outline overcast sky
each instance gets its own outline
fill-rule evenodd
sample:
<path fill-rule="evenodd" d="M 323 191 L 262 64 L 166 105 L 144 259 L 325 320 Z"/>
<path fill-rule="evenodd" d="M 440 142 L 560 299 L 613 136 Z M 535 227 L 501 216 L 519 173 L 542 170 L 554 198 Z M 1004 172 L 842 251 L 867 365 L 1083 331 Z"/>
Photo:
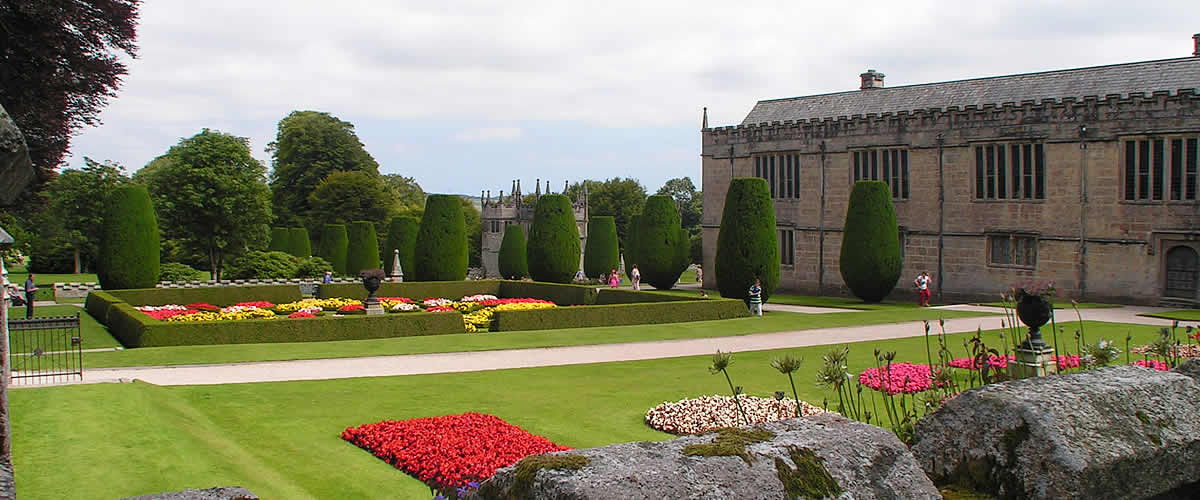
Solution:
<path fill-rule="evenodd" d="M 83 130 L 72 142 L 71 168 L 81 166 L 84 158 L 118 161 L 131 172 L 205 127 L 249 138 L 254 154 L 270 167 L 266 146 L 275 136 L 277 122 L 292 110 L 320 110 L 355 124 L 358 135 L 384 172 L 413 176 L 429 192 L 476 194 L 489 188 L 494 196 L 518 177 L 530 192 L 536 177 L 560 190 L 564 181 L 634 176 L 653 193 L 669 178 L 689 176 L 700 186 L 700 119 L 706 105 L 711 126 L 738 124 L 757 100 L 858 89 L 858 74 L 869 68 L 885 73 L 888 86 L 1147 60 L 1191 56 L 1193 33 L 1200 32 L 1200 1 L 1184 0 L 1134 4 L 1127 2 L 803 2 L 704 2 L 460 1 L 148 0 L 142 4 L 138 37 L 140 58 L 132 61 L 120 92 L 100 115 L 104 125 Z"/>

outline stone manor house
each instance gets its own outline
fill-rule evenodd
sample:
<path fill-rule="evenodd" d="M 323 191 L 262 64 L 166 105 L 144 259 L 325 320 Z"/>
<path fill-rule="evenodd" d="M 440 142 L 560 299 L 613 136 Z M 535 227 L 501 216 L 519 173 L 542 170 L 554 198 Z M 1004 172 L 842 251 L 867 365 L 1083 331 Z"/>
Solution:
<path fill-rule="evenodd" d="M 520 180 L 514 180 L 507 196 L 502 189 L 497 198 L 492 198 L 489 190 L 481 194 L 481 222 L 482 226 L 481 245 L 481 260 L 487 278 L 500 278 L 498 258 L 506 227 L 515 224 L 521 225 L 527 240 L 537 200 L 542 195 L 541 180 L 537 179 L 535 183 L 534 203 L 524 203 Z M 582 251 L 586 246 L 588 214 L 587 207 L 587 192 L 585 187 L 581 199 L 572 199 L 572 206 L 581 240 L 580 245 L 581 252 L 580 269 L 582 269 Z M 551 194 L 550 183 L 546 180 L 545 194 Z M 564 185 L 563 194 L 567 194 L 568 185 Z"/>
<path fill-rule="evenodd" d="M 775 208 L 782 263 L 781 289 L 814 294 L 847 294 L 838 264 L 846 205 L 853 183 L 863 178 L 889 183 L 898 219 L 904 268 L 896 293 L 912 294 L 911 279 L 922 270 L 933 274 L 936 295 L 946 300 L 997 298 L 1012 283 L 1029 279 L 1054 280 L 1060 297 L 1148 304 L 1197 305 L 1200 252 L 1200 204 L 1196 198 L 1200 158 L 1200 34 L 1196 34 L 1191 57 L 885 88 L 884 74 L 868 69 L 856 91 L 759 101 L 739 125 L 709 128 L 705 115 L 702 136 L 704 265 L 711 270 L 726 190 L 732 177 L 761 177 L 768 181 Z M 704 286 L 715 287 L 715 273 L 707 273 Z"/>

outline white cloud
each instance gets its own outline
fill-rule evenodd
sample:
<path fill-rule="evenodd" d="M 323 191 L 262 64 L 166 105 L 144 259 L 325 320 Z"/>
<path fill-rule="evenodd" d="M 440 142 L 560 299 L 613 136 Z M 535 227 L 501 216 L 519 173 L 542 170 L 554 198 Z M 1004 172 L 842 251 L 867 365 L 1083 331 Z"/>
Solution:
<path fill-rule="evenodd" d="M 514 141 L 522 137 L 522 129 L 518 127 L 486 127 L 463 130 L 454 134 L 453 139 L 457 142 L 473 143 L 480 142 L 507 142 Z"/>

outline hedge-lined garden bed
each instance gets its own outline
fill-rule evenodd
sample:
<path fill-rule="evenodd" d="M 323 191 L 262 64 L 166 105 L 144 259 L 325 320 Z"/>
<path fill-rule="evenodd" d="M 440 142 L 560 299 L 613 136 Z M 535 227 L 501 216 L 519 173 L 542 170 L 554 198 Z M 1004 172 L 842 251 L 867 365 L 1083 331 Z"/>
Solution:
<path fill-rule="evenodd" d="M 457 311 L 404 313 L 375 316 L 357 315 L 321 315 L 303 318 L 243 319 L 213 321 L 176 321 L 181 318 L 155 319 L 143 306 L 170 306 L 181 309 L 178 304 L 228 305 L 258 301 L 284 304 L 302 299 L 298 287 L 285 285 L 264 286 L 100 291 L 89 294 L 85 306 L 89 314 L 106 325 L 114 337 L 128 348 L 192 345 L 350 340 L 459 333 L 476 330 L 471 317 L 480 307 L 474 303 L 464 303 Z M 381 297 L 409 297 L 418 301 L 426 297 L 461 297 L 487 295 L 509 298 L 535 298 L 552 302 L 546 309 L 488 311 L 478 328 L 494 331 L 508 331 L 683 322 L 741 317 L 748 314 L 742 301 L 693 299 L 674 295 L 524 281 L 479 280 L 472 281 L 384 283 L 376 294 Z M 364 299 L 367 291 L 359 284 L 330 284 L 319 287 L 318 298 Z"/>

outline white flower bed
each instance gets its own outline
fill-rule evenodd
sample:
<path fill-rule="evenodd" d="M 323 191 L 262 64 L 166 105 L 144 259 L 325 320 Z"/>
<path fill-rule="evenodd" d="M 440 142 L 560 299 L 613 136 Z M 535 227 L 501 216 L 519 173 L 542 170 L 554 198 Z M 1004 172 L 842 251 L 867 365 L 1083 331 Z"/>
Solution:
<path fill-rule="evenodd" d="M 391 307 L 391 311 L 406 312 L 419 310 L 423 310 L 421 306 L 413 303 L 397 303 Z"/>
<path fill-rule="evenodd" d="M 476 295 L 465 296 L 460 299 L 460 302 L 477 302 L 487 300 L 495 300 L 499 297 L 493 295 L 485 294 L 480 294 Z"/>
<path fill-rule="evenodd" d="M 427 298 L 422 301 L 422 304 L 426 307 L 431 307 L 451 305 L 453 304 L 453 301 L 443 298 Z"/>
<path fill-rule="evenodd" d="M 674 434 L 698 434 L 725 427 L 735 427 L 745 425 L 731 396 L 714 395 L 682 400 L 675 402 L 665 402 L 649 410 L 645 418 L 646 424 L 652 428 Z M 751 424 L 783 420 L 795 418 L 796 401 L 792 399 L 778 400 L 744 395 L 739 395 L 740 402 L 749 417 Z M 801 401 L 801 416 L 809 416 L 826 412 L 822 409 Z"/>
<path fill-rule="evenodd" d="M 183 311 L 188 309 L 187 307 L 180 305 L 168 304 L 170 305 L 156 306 L 135 306 L 134 309 L 140 311 L 144 312 L 153 311 L 174 310 Z"/>

